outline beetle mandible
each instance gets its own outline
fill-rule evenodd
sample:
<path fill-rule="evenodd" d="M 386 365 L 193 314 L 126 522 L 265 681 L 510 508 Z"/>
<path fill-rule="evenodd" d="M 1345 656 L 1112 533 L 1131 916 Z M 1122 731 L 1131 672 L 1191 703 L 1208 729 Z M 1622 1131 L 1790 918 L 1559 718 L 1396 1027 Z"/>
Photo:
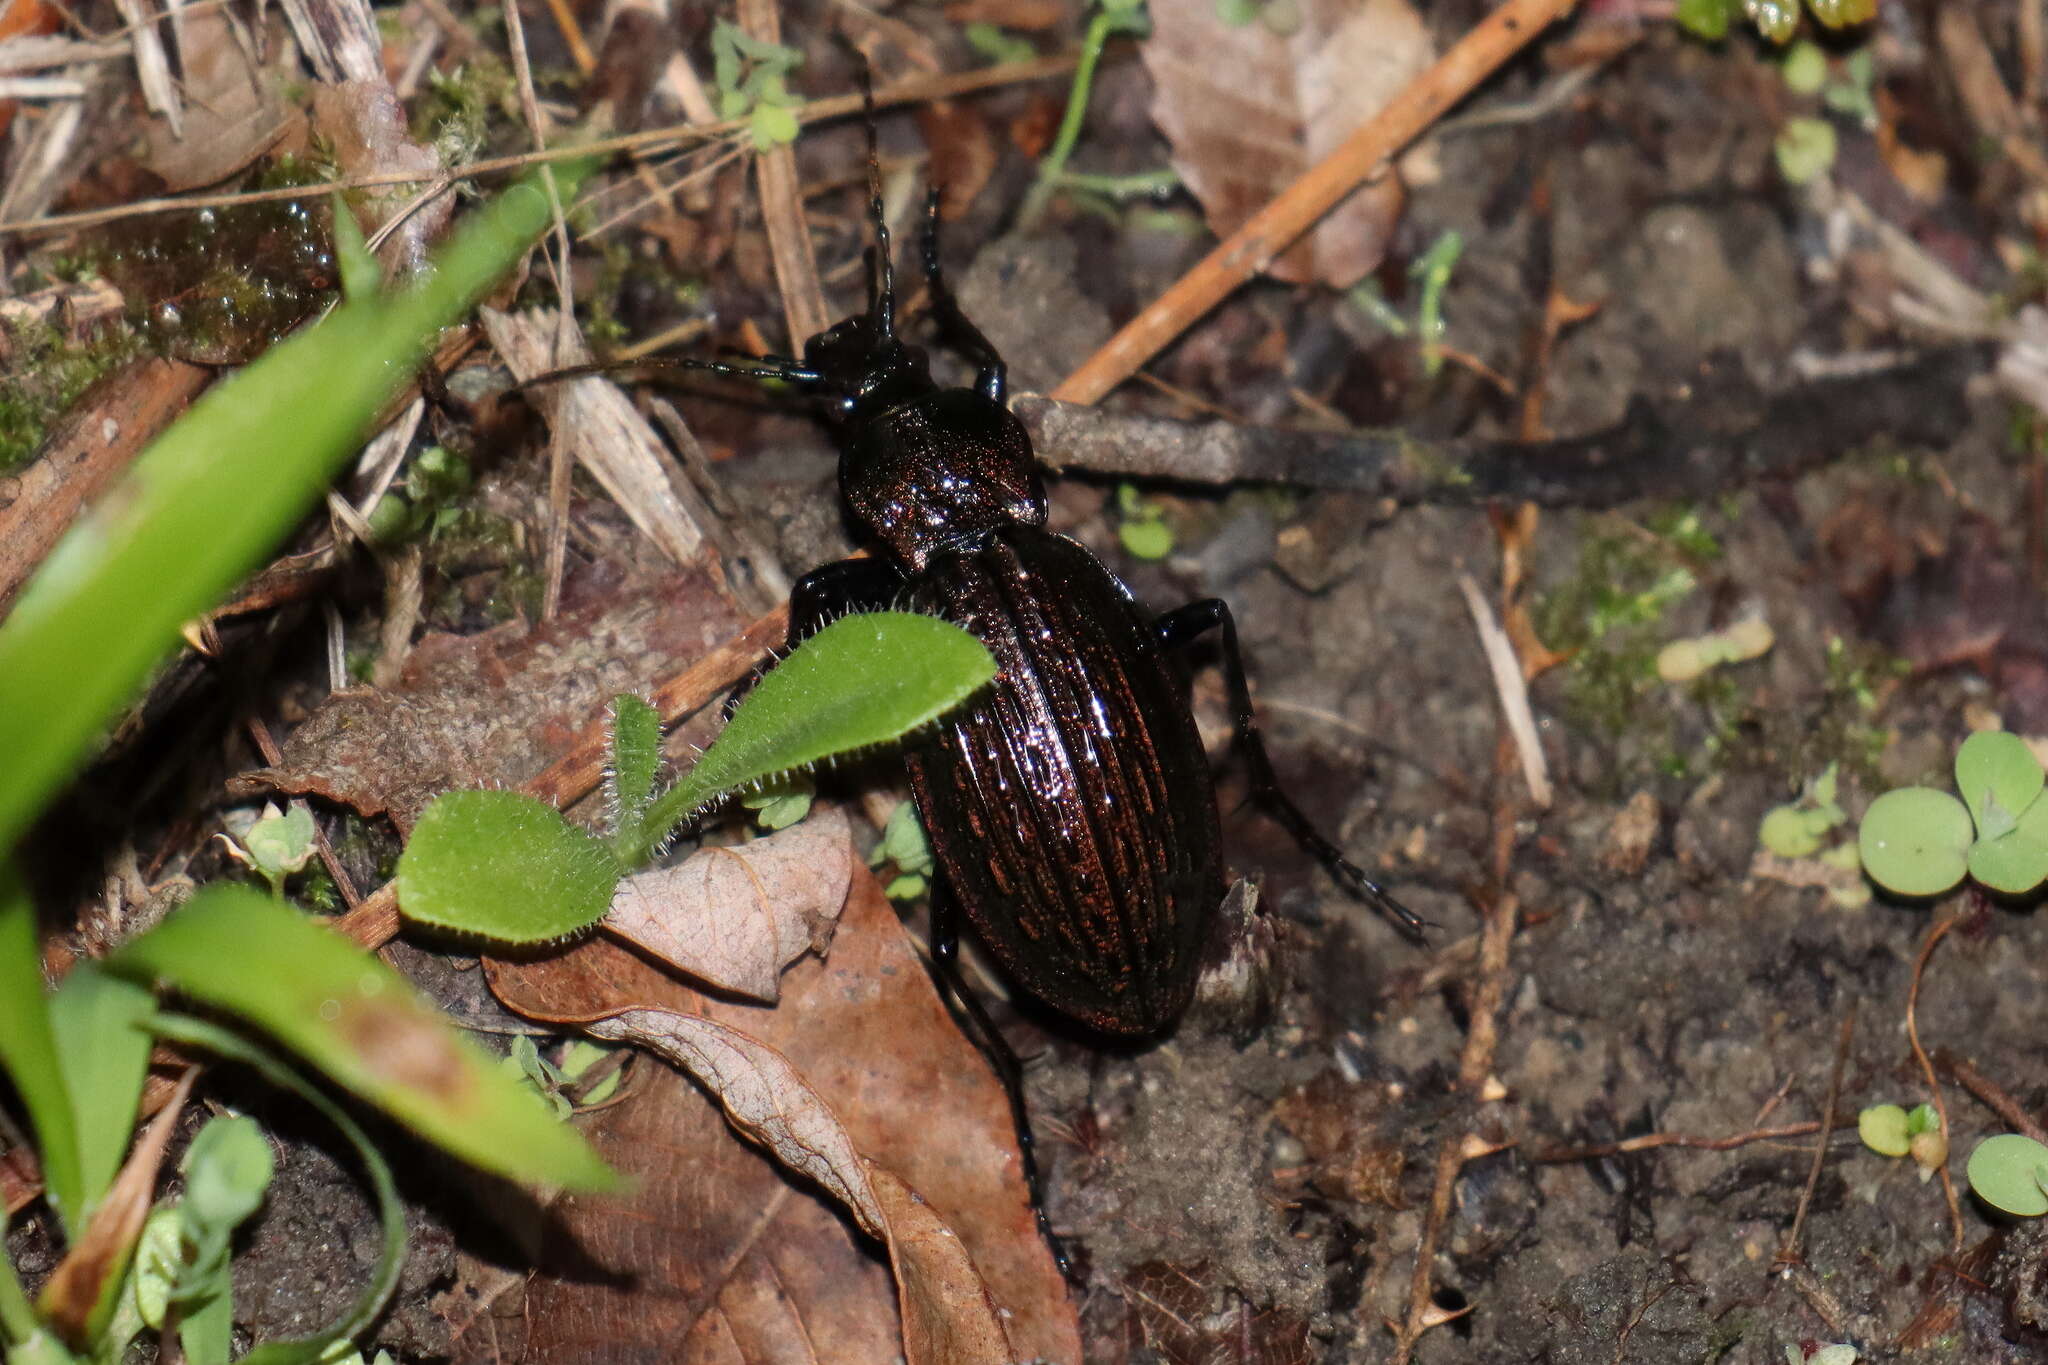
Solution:
<path fill-rule="evenodd" d="M 1281 790 L 1255 724 L 1233 618 L 1222 599 L 1208 598 L 1156 616 L 1145 613 L 1122 581 L 1081 544 L 1048 529 L 1045 490 L 1025 427 L 1007 408 L 1004 361 L 955 300 L 939 265 L 936 187 L 927 195 L 921 253 L 937 338 L 976 367 L 971 387 L 943 387 L 932 378 L 927 352 L 898 336 L 889 229 L 884 221 L 872 104 L 867 121 L 871 230 L 868 307 L 806 341 L 801 359 L 773 356 L 750 362 L 679 358 L 655 364 L 787 381 L 824 400 L 840 444 L 839 481 L 851 520 L 880 553 L 831 563 L 804 576 L 792 590 L 789 634 L 793 643 L 845 612 L 889 608 L 925 611 L 968 629 L 988 647 L 999 668 L 993 683 L 906 745 L 908 779 L 940 873 L 933 895 L 933 954 L 942 982 L 976 1027 L 1008 1090 L 1034 1199 L 1038 1184 L 1015 1056 L 956 976 L 954 913 L 962 912 L 1001 966 L 1031 994 L 1062 1015 L 1103 1034 L 1132 1041 L 1163 1033 L 1190 1004 L 1214 912 L 1226 894 L 1214 784 L 1188 701 L 1188 677 L 1175 648 L 1218 628 L 1238 742 L 1249 766 L 1252 794 L 1342 885 L 1413 935 L 1424 923 L 1340 853 Z M 549 380 L 607 367 L 559 370 Z"/>

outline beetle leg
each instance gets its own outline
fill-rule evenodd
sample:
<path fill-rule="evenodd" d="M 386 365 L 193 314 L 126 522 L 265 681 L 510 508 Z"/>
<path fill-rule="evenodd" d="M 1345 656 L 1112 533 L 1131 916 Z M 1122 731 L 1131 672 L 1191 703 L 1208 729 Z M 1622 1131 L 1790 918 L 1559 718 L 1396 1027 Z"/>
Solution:
<path fill-rule="evenodd" d="M 941 338 L 977 366 L 976 390 L 999 405 L 1006 401 L 1006 366 L 993 345 L 965 315 L 944 279 L 939 254 L 938 234 L 940 191 L 936 185 L 928 189 L 922 243 L 923 264 L 927 279 L 932 313 Z"/>
<path fill-rule="evenodd" d="M 792 588 L 790 599 L 790 622 L 785 643 L 792 648 L 833 620 L 853 612 L 889 609 L 905 583 L 900 572 L 885 561 L 872 558 L 859 558 L 829 563 L 800 578 Z M 767 670 L 770 661 L 756 666 L 732 688 L 722 706 L 721 717 L 727 721 Z"/>
<path fill-rule="evenodd" d="M 1227 602 L 1211 597 L 1160 615 L 1152 624 L 1156 638 L 1163 647 L 1172 648 L 1186 644 L 1212 628 L 1221 626 L 1224 669 L 1240 748 L 1245 756 L 1252 784 L 1251 799 L 1263 806 L 1303 847 L 1316 857 L 1347 892 L 1367 902 L 1410 937 L 1419 939 L 1428 923 L 1371 879 L 1315 828 L 1280 786 L 1257 726 L 1234 622 Z"/>
<path fill-rule="evenodd" d="M 1061 1241 L 1052 1229 L 1045 1215 L 1042 1183 L 1035 1156 L 1035 1139 L 1023 1093 L 1023 1069 L 1019 1058 L 960 976 L 958 961 L 957 902 L 941 877 L 933 879 L 931 895 L 931 956 L 934 977 L 949 1011 L 996 1072 L 1007 1097 L 1017 1138 L 1022 1170 L 1039 1231 L 1063 1278 L 1072 1279 L 1072 1264 Z"/>
<path fill-rule="evenodd" d="M 789 642 L 792 646 L 839 617 L 856 612 L 886 610 L 895 604 L 906 582 L 901 571 L 884 559 L 865 557 L 832 562 L 806 574 L 791 588 Z"/>

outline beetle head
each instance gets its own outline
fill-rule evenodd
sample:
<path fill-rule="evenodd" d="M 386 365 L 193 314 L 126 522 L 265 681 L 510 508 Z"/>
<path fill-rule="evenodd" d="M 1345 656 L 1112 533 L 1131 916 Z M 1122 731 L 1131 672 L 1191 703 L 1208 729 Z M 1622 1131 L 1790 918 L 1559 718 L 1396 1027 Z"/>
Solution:
<path fill-rule="evenodd" d="M 884 273 L 884 285 L 867 313 L 851 316 L 809 339 L 804 348 L 804 367 L 815 375 L 818 388 L 833 400 L 833 414 L 839 419 L 853 424 L 877 416 L 887 409 L 935 388 L 924 349 L 901 342 L 893 329 L 893 302 Z"/>

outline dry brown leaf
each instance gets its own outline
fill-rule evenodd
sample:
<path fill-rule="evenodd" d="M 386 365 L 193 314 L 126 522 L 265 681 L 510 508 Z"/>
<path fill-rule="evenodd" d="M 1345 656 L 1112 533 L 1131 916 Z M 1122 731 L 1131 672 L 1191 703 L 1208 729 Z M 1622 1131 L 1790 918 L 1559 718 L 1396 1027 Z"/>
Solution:
<path fill-rule="evenodd" d="M 582 1020 L 640 1006 L 667 1009 L 724 1024 L 779 1052 L 841 1121 L 854 1146 L 910 1185 L 953 1230 L 1002 1311 L 1016 1359 L 1040 1358 L 1076 1365 L 1080 1351 L 1073 1306 L 1041 1240 L 1020 1176 L 1006 1099 L 992 1072 L 951 1021 L 889 903 L 866 869 L 857 865 L 830 959 L 801 958 L 782 978 L 783 1002 L 775 1008 L 704 998 L 616 943 L 594 938 L 545 961 L 486 961 L 492 989 L 512 1008 L 541 1020 Z M 667 1342 L 689 1335 L 688 1361 L 775 1360 L 769 1352 L 734 1355 L 733 1336 L 746 1324 L 771 1332 L 774 1319 L 731 1319 L 727 1307 L 752 1300 L 729 1282 L 765 1270 L 762 1247 L 772 1246 L 773 1274 L 792 1304 L 807 1305 L 804 1331 L 852 1340 L 877 1316 L 891 1327 L 885 1353 L 854 1345 L 815 1358 L 845 1365 L 885 1365 L 902 1352 L 886 1280 L 860 1291 L 840 1242 L 789 1236 L 792 1207 L 822 1208 L 814 1198 L 782 1188 L 787 1200 L 766 1201 L 755 1185 L 730 1193 L 735 1158 L 718 1146 L 664 1135 L 638 1097 L 592 1116 L 584 1128 L 608 1159 L 639 1179 L 642 1192 L 626 1219 L 615 1201 L 573 1200 L 556 1207 L 557 1219 L 613 1277 L 613 1288 L 595 1286 L 589 1269 L 537 1279 L 529 1291 L 524 1360 L 572 1359 L 583 1342 L 610 1341 L 612 1358 L 669 1358 Z M 736 1198 L 758 1213 L 744 1223 L 717 1208 Z"/>
<path fill-rule="evenodd" d="M 296 68 L 256 67 L 237 40 L 225 11 L 204 8 L 186 14 L 178 28 L 184 94 L 189 102 L 183 113 L 182 134 L 174 130 L 166 119 L 145 122 L 146 147 L 141 164 L 163 180 L 165 192 L 173 193 L 220 182 L 253 163 L 304 123 L 304 114 L 284 101 L 278 91 L 284 79 L 297 79 Z M 291 49 L 273 41 L 271 51 L 281 57 Z"/>
<path fill-rule="evenodd" d="M 412 140 L 404 108 L 380 71 L 375 79 L 355 79 L 317 86 L 313 98 L 313 126 L 332 148 L 339 171 L 350 177 L 408 173 L 420 178 L 416 183 L 360 192 L 351 204 L 365 232 L 373 234 L 394 218 L 442 171 L 436 152 Z M 409 214 L 378 251 L 393 275 L 409 275 L 427 268 L 428 247 L 437 239 L 453 211 L 454 195 L 442 193 Z"/>
<path fill-rule="evenodd" d="M 632 521 L 678 565 L 701 563 L 709 553 L 704 527 L 714 516 L 679 468 L 654 430 L 617 385 L 601 375 L 529 390 L 531 400 L 546 414 L 553 439 L 566 443 L 570 455 L 594 476 Z M 558 367 L 589 362 L 592 358 L 575 335 L 573 349 L 557 354 L 558 313 L 539 308 L 514 315 L 485 307 L 479 312 L 492 345 L 521 382 Z"/>
<path fill-rule="evenodd" d="M 897 1282 L 907 1365 L 1008 1365 L 1013 1358 L 995 1306 L 957 1236 L 912 1189 L 858 1152 L 838 1118 L 781 1053 L 729 1027 L 706 1019 L 662 1010 L 633 1010 L 589 1025 L 591 1035 L 644 1047 L 691 1072 L 718 1097 L 732 1123 L 851 1211 L 864 1230 L 888 1246 Z"/>
<path fill-rule="evenodd" d="M 928 183 L 941 193 L 941 217 L 949 222 L 965 218 L 997 167 L 999 151 L 987 121 L 973 102 L 942 100 L 919 105 L 915 111 L 921 134 L 930 152 Z"/>
<path fill-rule="evenodd" d="M 514 623 L 474 636 L 429 635 L 415 645 L 395 689 L 356 688 L 330 695 L 285 743 L 283 763 L 232 781 L 230 790 L 241 797 L 275 791 L 338 800 L 368 817 L 387 813 L 406 831 L 429 800 L 450 788 L 511 786 L 536 776 L 620 692 L 642 692 L 656 679 L 673 675 L 746 624 L 711 572 L 695 569 L 623 588 L 607 582 L 602 600 L 578 600 L 581 580 L 572 577 L 561 616 L 537 628 Z"/>
<path fill-rule="evenodd" d="M 1433 61 L 1434 47 L 1426 26 L 1407 0 L 1299 0 L 1299 25 L 1284 38 L 1262 19 L 1235 27 L 1218 18 L 1216 0 L 1155 0 L 1150 9 L 1153 32 L 1140 51 L 1156 86 L 1151 115 L 1174 148 L 1173 166 L 1203 205 L 1212 231 L 1225 238 L 1349 136 Z M 1403 205 L 1404 191 L 1391 170 L 1341 202 L 1299 243 L 1266 269 L 1277 278 L 1348 288 L 1380 263 Z"/>
<path fill-rule="evenodd" d="M 1027 31 L 1048 31 L 1065 22 L 1070 10 L 1056 0 L 957 0 L 945 6 L 944 14 L 950 23 L 963 27 L 971 23 L 987 23 L 1003 28 Z"/>
<path fill-rule="evenodd" d="M 593 1036 L 646 1048 L 689 1071 L 719 1099 L 732 1123 L 775 1155 L 786 1166 L 822 1188 L 853 1213 L 865 1231 L 884 1238 L 887 1219 L 869 1184 L 864 1161 L 840 1122 L 785 1057 L 771 1047 L 722 1023 L 669 1010 L 635 1009 L 592 1022 L 586 1029 Z"/>
<path fill-rule="evenodd" d="M 41 1313 L 67 1342 L 80 1349 L 86 1345 L 88 1321 L 110 1282 L 124 1274 L 151 1208 L 159 1169 L 167 1146 L 198 1072 L 189 1067 L 180 1079 L 169 1103 L 157 1114 L 129 1154 L 76 1243 L 71 1246 L 43 1286 L 37 1302 Z"/>
<path fill-rule="evenodd" d="M 1207 1261 L 1185 1266 L 1155 1261 L 1136 1266 L 1124 1276 L 1124 1298 L 1135 1335 L 1164 1365 L 1219 1365 L 1223 1362 L 1243 1362 L 1247 1365 L 1307 1365 L 1314 1356 L 1309 1344 L 1307 1322 L 1285 1308 L 1256 1313 L 1224 1284 Z"/>
<path fill-rule="evenodd" d="M 702 849 L 680 865 L 640 873 L 621 882 L 602 927 L 699 981 L 756 1000 L 775 1003 L 782 969 L 808 950 L 824 951 L 851 880 L 850 828 L 843 810 L 822 805 L 807 820 L 768 836 L 741 844 Z"/>

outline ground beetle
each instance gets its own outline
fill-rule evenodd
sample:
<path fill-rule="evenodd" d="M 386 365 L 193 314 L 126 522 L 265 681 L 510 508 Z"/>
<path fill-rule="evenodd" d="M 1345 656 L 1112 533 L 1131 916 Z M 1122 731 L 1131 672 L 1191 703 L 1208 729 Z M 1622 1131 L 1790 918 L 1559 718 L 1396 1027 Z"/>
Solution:
<path fill-rule="evenodd" d="M 1138 1040 L 1164 1032 L 1190 1004 L 1206 937 L 1226 890 L 1213 781 L 1188 701 L 1188 678 L 1173 649 L 1219 626 L 1232 710 L 1256 799 L 1351 891 L 1413 934 L 1423 924 L 1324 839 L 1279 787 L 1256 726 L 1229 606 L 1213 597 L 1151 617 L 1114 573 L 1081 544 L 1046 529 L 1046 498 L 1027 432 L 1005 405 L 1005 364 L 956 303 L 939 267 L 936 188 L 927 197 L 922 256 L 938 338 L 977 368 L 973 387 L 943 388 L 931 377 L 926 352 L 899 339 L 871 107 L 868 121 L 872 231 L 868 308 L 805 342 L 802 359 L 772 356 L 753 362 L 684 358 L 656 364 L 783 380 L 825 400 L 840 441 L 840 485 L 853 522 L 881 553 L 825 565 L 798 581 L 791 596 L 791 641 L 852 610 L 919 609 L 959 624 L 984 641 L 1000 668 L 994 683 L 907 746 L 909 780 L 941 874 L 933 896 L 933 954 L 942 982 L 973 1024 L 1008 1088 L 1034 1199 L 1037 1183 L 1016 1058 L 956 976 L 955 912 L 962 912 L 1012 978 L 1057 1012 L 1105 1035 Z"/>

